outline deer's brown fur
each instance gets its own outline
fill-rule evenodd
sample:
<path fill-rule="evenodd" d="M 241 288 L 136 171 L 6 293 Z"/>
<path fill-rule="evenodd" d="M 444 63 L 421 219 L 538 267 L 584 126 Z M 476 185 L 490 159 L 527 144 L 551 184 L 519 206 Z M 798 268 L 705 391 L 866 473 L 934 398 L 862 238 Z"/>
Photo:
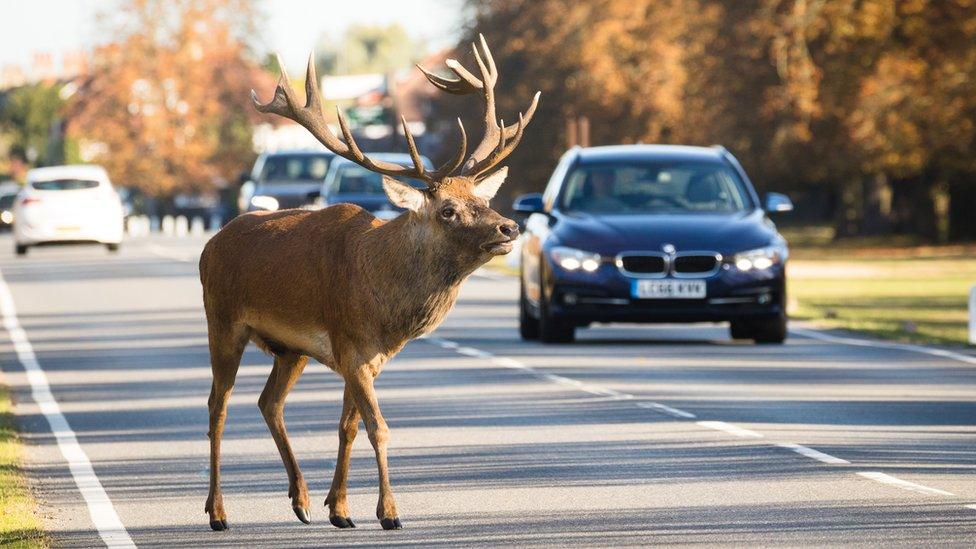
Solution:
<path fill-rule="evenodd" d="M 358 148 L 340 112 L 341 140 L 331 132 L 322 115 L 314 63 L 310 60 L 306 81 L 307 101 L 301 107 L 284 72 L 271 103 L 254 102 L 260 111 L 278 114 L 299 122 L 335 153 L 383 175 L 383 186 L 392 203 L 409 211 L 386 223 L 355 205 L 339 204 L 319 211 L 293 210 L 246 214 L 232 221 L 208 242 L 200 258 L 200 272 L 207 320 L 213 379 L 209 402 L 211 455 L 210 491 L 205 508 L 214 531 L 228 528 L 220 487 L 220 447 L 227 406 L 244 348 L 249 340 L 275 357 L 273 368 L 258 403 L 278 448 L 288 476 L 293 509 L 300 520 L 310 522 L 307 486 L 290 445 L 283 418 L 284 400 L 312 357 L 338 373 L 345 381 L 337 463 L 327 502 L 333 526 L 352 527 L 345 495 L 350 451 L 361 418 L 375 452 L 379 477 L 379 498 L 376 513 L 384 529 L 401 528 L 387 469 L 388 428 L 381 413 L 372 382 L 385 363 L 410 340 L 435 328 L 452 308 L 463 280 L 492 256 L 510 251 L 519 227 L 487 206 L 508 173 L 495 167 L 516 147 L 535 108 L 538 95 L 515 127 L 495 121 L 493 88 L 498 74 L 483 37 L 473 51 L 481 73 L 480 81 L 454 61 L 447 64 L 460 77 L 454 81 L 424 72 L 435 86 L 454 94 L 480 93 L 486 108 L 484 139 L 464 164 L 466 175 L 450 176 L 463 162 L 467 138 L 459 121 L 461 145 L 454 157 L 434 172 L 427 172 L 405 122 L 404 127 L 413 168 L 370 159 Z M 422 191 L 388 176 L 408 176 L 425 181 L 428 187 Z"/>

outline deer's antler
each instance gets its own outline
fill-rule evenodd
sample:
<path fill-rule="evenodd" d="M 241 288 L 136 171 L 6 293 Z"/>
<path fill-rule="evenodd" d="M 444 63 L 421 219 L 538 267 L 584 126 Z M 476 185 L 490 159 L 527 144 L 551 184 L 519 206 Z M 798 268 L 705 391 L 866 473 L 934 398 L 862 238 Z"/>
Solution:
<path fill-rule="evenodd" d="M 460 145 L 454 156 L 433 172 L 426 170 L 411 133 L 403 116 L 401 120 L 413 167 L 407 167 L 385 161 L 371 159 L 363 153 L 355 141 L 342 112 L 337 108 L 338 121 L 343 138 L 339 139 L 328 126 L 323 114 L 314 61 L 314 57 L 310 55 L 307 69 L 305 86 L 306 96 L 305 106 L 300 105 L 280 57 L 277 60 L 281 74 L 273 99 L 264 105 L 259 101 L 256 92 L 252 90 L 252 100 L 256 109 L 263 113 L 273 113 L 295 121 L 309 130 L 311 134 L 331 151 L 372 171 L 386 175 L 419 179 L 427 183 L 428 188 L 433 189 L 446 177 L 458 169 L 464 160 L 467 145 L 464 127 L 459 118 Z"/>
<path fill-rule="evenodd" d="M 537 92 L 524 115 L 519 113 L 518 123 L 508 126 L 496 120 L 494 89 L 498 77 L 497 68 L 483 35 L 479 34 L 480 52 L 477 44 L 472 44 L 472 49 L 481 75 L 480 79 L 474 76 L 455 59 L 447 59 L 446 64 L 458 78 L 452 79 L 437 76 L 418 66 L 429 81 L 439 89 L 452 94 L 465 95 L 480 91 L 485 103 L 485 131 L 481 142 L 463 164 L 462 173 L 474 177 L 483 174 L 501 162 L 515 149 L 522 137 L 524 128 L 532 120 L 541 92 Z"/>

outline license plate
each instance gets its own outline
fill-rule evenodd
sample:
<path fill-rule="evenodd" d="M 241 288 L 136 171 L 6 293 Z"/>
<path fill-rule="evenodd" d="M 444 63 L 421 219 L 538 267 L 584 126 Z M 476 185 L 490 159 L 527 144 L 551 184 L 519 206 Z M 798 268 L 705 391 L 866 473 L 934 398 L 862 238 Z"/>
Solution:
<path fill-rule="evenodd" d="M 671 280 L 640 279 L 632 281 L 632 296 L 639 299 L 701 299 L 706 297 L 706 282 L 699 280 Z"/>
<path fill-rule="evenodd" d="M 59 233 L 74 233 L 79 231 L 81 227 L 75 226 L 60 226 L 56 228 Z"/>

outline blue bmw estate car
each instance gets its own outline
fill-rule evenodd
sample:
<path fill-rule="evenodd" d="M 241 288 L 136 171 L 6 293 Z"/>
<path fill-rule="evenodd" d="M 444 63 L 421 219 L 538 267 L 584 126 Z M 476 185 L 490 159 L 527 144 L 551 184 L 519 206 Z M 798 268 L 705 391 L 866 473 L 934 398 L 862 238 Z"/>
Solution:
<path fill-rule="evenodd" d="M 520 336 L 552 343 L 573 341 L 576 329 L 597 322 L 730 322 L 732 338 L 782 344 L 787 335 L 785 268 L 788 255 L 787 243 L 777 230 L 769 215 L 792 210 L 792 202 L 784 195 L 769 192 L 762 203 L 738 161 L 725 148 L 649 145 L 572 148 L 561 158 L 543 194 L 528 194 L 517 199 L 513 209 L 527 215 L 521 251 Z"/>

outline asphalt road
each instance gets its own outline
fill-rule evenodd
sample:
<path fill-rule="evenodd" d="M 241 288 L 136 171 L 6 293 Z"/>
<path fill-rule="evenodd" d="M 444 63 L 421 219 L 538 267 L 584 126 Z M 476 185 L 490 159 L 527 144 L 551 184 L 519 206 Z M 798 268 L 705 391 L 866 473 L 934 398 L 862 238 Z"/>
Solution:
<path fill-rule="evenodd" d="M 26 258 L 13 258 L 9 235 L 0 236 L 0 270 L 16 305 L 17 318 L 61 410 L 128 535 L 138 546 L 344 546 L 392 544 L 422 546 L 715 544 L 720 545 L 824 545 L 857 544 L 974 546 L 976 537 L 976 362 L 872 343 L 858 344 L 804 331 L 782 347 L 731 343 L 724 326 L 613 326 L 584 330 L 577 344 L 553 347 L 519 341 L 516 330 L 516 281 L 503 276 L 475 276 L 466 283 L 456 309 L 430 339 L 413 342 L 385 368 L 377 383 L 381 405 L 391 428 L 390 467 L 404 530 L 383 532 L 373 515 L 377 496 L 375 462 L 366 436 L 356 439 L 350 479 L 350 509 L 359 529 L 339 531 L 329 525 L 323 504 L 334 464 L 342 384 L 327 368 L 310 366 L 287 402 L 286 421 L 313 498 L 312 525 L 303 525 L 292 515 L 284 470 L 256 404 L 272 361 L 252 347 L 245 354 L 230 407 L 223 454 L 223 484 L 231 531 L 211 532 L 203 509 L 207 492 L 207 398 L 211 379 L 196 262 L 201 241 L 159 238 L 130 240 L 116 256 L 96 247 L 37 249 Z M 55 546 L 97 546 L 103 542 L 24 372 L 25 344 L 14 349 L 11 330 L 0 330 L 0 365 L 14 391 L 28 449 L 28 471 Z"/>

